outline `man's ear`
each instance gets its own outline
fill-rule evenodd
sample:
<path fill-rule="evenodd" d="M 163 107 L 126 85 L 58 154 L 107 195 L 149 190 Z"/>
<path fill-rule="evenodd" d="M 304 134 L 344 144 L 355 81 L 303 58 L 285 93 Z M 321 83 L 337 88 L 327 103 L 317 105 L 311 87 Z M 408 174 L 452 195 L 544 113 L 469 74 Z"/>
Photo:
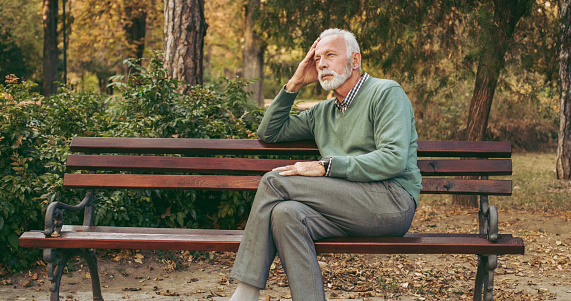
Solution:
<path fill-rule="evenodd" d="M 354 69 L 358 69 L 361 64 L 361 54 L 359 53 L 353 53 L 352 56 L 352 68 Z"/>

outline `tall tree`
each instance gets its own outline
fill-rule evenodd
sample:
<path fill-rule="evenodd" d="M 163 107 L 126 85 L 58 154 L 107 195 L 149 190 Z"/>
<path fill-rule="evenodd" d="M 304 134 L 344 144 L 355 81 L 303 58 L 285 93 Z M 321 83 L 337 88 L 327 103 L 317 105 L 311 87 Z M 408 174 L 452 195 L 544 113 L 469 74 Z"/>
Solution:
<path fill-rule="evenodd" d="M 42 93 L 44 96 L 48 96 L 57 93 L 57 86 L 56 82 L 58 77 L 58 55 L 57 30 L 58 0 L 43 0 L 43 17 L 44 39 L 43 62 L 43 78 Z"/>
<path fill-rule="evenodd" d="M 143 0 L 139 1 L 121 0 L 108 1 L 90 0 L 74 0 L 70 12 L 69 20 L 71 28 L 69 42 L 69 59 L 70 81 L 74 82 L 84 79 L 84 75 L 95 74 L 99 82 L 101 91 L 111 92 L 107 87 L 109 83 L 108 78 L 117 73 L 125 72 L 125 66 L 121 61 L 126 58 L 142 58 L 146 49 L 162 49 L 163 33 L 162 27 L 164 23 L 163 2 L 158 0 Z"/>
<path fill-rule="evenodd" d="M 478 66 L 475 83 L 469 110 L 467 125 L 462 139 L 469 141 L 480 141 L 484 139 L 494 95 L 500 74 L 504 67 L 505 62 L 504 58 L 516 28 L 517 24 L 522 17 L 530 12 L 534 0 L 512 0 L 508 1 L 500 0 L 494 0 L 493 18 L 493 22 L 485 22 L 482 26 L 484 29 L 481 40 L 482 49 L 479 58 Z M 478 201 L 476 196 L 457 196 L 452 197 L 455 204 L 472 207 L 478 207 Z"/>
<path fill-rule="evenodd" d="M 133 2 L 129 1 L 124 3 L 125 4 L 123 8 L 122 26 L 125 31 L 125 36 L 127 40 L 127 44 L 130 46 L 128 50 L 128 57 L 141 59 L 143 56 L 145 48 L 145 42 L 147 19 L 147 10 L 151 8 L 147 2 Z"/>
<path fill-rule="evenodd" d="M 503 69 L 505 61 L 504 56 L 508 48 L 514 33 L 517 24 L 522 17 L 530 12 L 534 0 L 494 0 L 494 7 L 493 22 L 487 22 L 482 26 L 485 30 L 481 39 L 482 50 L 479 60 L 475 83 L 469 110 L 467 126 L 464 135 L 464 139 L 470 141 L 478 141 L 483 139 L 488 122 L 491 106 L 501 70 Z"/>
<path fill-rule="evenodd" d="M 260 7 L 260 0 L 248 0 L 245 5 L 244 45 L 243 52 L 243 77 L 246 79 L 259 79 L 248 87 L 248 91 L 253 92 L 252 97 L 260 107 L 264 105 L 263 82 L 263 59 L 264 47 L 256 29 L 256 21 Z"/>
<path fill-rule="evenodd" d="M 559 129 L 558 136 L 557 159 L 556 168 L 557 174 L 557 178 L 563 180 L 571 180 L 571 0 L 561 0 L 560 12 L 561 28 L 560 36 L 561 42 L 559 62 L 560 92 Z"/>
<path fill-rule="evenodd" d="M 165 0 L 164 7 L 165 20 L 164 27 L 164 63 L 169 77 L 175 79 L 186 82 L 189 86 L 181 87 L 178 91 L 185 94 L 191 86 L 203 84 L 203 56 L 204 38 L 206 34 L 207 26 L 204 15 L 204 0 Z"/>
<path fill-rule="evenodd" d="M 37 18 L 38 12 L 38 6 L 43 2 L 40 0 L 3 0 L 0 6 L 0 40 L 0 81 L 2 83 L 6 75 L 13 74 L 27 81 L 34 81 L 39 82 L 41 77 L 42 55 L 43 40 L 36 37 L 43 35 L 43 20 Z"/>

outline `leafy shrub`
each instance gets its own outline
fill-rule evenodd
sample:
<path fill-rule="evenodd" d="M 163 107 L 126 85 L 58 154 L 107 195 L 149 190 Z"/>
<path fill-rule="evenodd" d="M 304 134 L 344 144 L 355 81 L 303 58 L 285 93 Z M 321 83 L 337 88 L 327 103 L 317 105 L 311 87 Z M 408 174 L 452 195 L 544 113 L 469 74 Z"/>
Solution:
<path fill-rule="evenodd" d="M 42 143 L 40 115 L 39 96 L 28 92 L 33 86 L 28 83 L 17 84 L 17 77 L 8 77 L 6 87 L 0 85 L 0 101 L 2 105 L 0 109 L 0 214 L 0 252 L 3 256 L 2 261 L 7 264 L 18 268 L 29 266 L 31 257 L 20 256 L 17 252 L 19 235 L 24 229 L 39 228 L 42 224 L 43 219 L 38 201 L 40 182 L 39 175 L 43 173 L 45 163 L 41 158 L 41 151 L 39 147 Z"/>
<path fill-rule="evenodd" d="M 184 83 L 167 78 L 160 55 L 156 53 L 144 68 L 135 60 L 124 61 L 136 73 L 112 78 L 121 95 L 106 97 L 92 91 L 80 92 L 64 88 L 47 99 L 31 91 L 34 85 L 11 76 L 0 88 L 0 251 L 0 272 L 23 270 L 39 259 L 39 250 L 27 249 L 23 252 L 18 249 L 18 236 L 26 230 L 43 229 L 44 210 L 51 201 L 60 201 L 70 204 L 79 204 L 85 192 L 62 187 L 70 140 L 75 136 L 144 137 L 215 138 L 252 138 L 262 116 L 262 111 L 248 105 L 248 93 L 243 90 L 249 82 L 224 79 L 213 85 L 192 87 L 190 95 L 177 94 L 177 88 Z M 97 191 L 95 223 L 101 225 L 134 226 L 202 227 L 237 228 L 245 219 L 254 194 L 246 192 L 158 191 L 145 190 Z M 65 223 L 82 223 L 80 215 L 67 213 Z"/>

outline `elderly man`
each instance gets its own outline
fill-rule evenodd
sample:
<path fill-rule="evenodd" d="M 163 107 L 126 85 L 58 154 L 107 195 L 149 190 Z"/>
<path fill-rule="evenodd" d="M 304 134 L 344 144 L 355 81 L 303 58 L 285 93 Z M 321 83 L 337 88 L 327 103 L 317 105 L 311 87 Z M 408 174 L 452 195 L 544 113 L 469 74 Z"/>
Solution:
<path fill-rule="evenodd" d="M 260 289 L 265 288 L 270 267 L 277 252 L 287 275 L 293 300 L 325 300 L 322 276 L 316 257 L 313 241 L 333 236 L 403 236 L 408 230 L 413 218 L 421 188 L 421 178 L 417 163 L 417 136 L 413 109 L 402 88 L 394 81 L 373 78 L 366 73 L 361 74 L 361 56 L 358 44 L 350 32 L 337 29 L 328 29 L 314 43 L 292 77 L 279 93 L 268 109 L 258 129 L 259 138 L 268 143 L 314 139 L 323 158 L 319 161 L 298 163 L 278 168 L 266 174 L 260 183 L 231 275 L 239 281 L 231 301 L 258 300 Z M 317 81 L 325 90 L 334 91 L 335 97 L 317 104 L 298 115 L 289 114 L 300 87 Z"/>

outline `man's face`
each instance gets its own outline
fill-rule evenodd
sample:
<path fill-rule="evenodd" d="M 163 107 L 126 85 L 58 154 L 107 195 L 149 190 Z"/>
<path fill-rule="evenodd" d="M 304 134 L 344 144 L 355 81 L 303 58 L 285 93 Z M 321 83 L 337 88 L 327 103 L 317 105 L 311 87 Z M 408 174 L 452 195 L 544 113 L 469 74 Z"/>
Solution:
<path fill-rule="evenodd" d="M 316 47 L 314 58 L 315 59 L 319 82 L 324 89 L 328 91 L 336 89 L 344 83 L 351 74 L 352 70 L 351 63 L 347 56 L 346 43 L 344 38 L 340 35 L 330 35 L 332 36 L 327 36 L 320 40 Z"/>

